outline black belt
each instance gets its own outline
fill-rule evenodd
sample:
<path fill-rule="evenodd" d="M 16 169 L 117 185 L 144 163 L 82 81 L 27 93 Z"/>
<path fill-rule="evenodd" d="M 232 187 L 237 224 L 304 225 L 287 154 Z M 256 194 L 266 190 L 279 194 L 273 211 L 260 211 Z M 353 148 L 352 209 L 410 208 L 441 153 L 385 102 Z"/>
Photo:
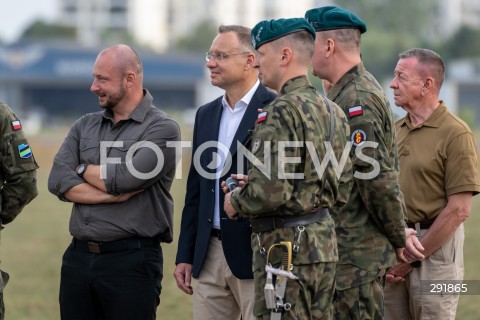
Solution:
<path fill-rule="evenodd" d="M 210 234 L 211 236 L 216 238 L 221 241 L 221 231 L 219 229 L 213 228 L 211 230 L 211 234 Z"/>
<path fill-rule="evenodd" d="M 435 221 L 435 217 L 434 219 L 427 220 L 425 221 L 417 222 L 419 225 L 421 230 L 422 229 L 428 229 L 432 226 Z M 416 223 L 411 222 L 407 222 L 407 226 L 410 228 L 416 229 Z"/>
<path fill-rule="evenodd" d="M 276 216 L 263 218 L 259 218 L 250 220 L 250 223 L 252 228 L 252 232 L 257 233 L 271 231 L 279 228 L 283 228 L 292 227 L 311 224 L 315 222 L 328 216 L 329 212 L 328 208 L 322 208 L 317 211 L 300 216 Z"/>
<path fill-rule="evenodd" d="M 126 250 L 137 249 L 142 247 L 151 246 L 159 246 L 160 242 L 159 238 L 132 237 L 134 238 L 130 238 L 113 241 L 106 242 L 84 241 L 73 238 L 72 243 L 72 249 L 80 251 L 100 254 L 101 253 L 106 253 Z"/>

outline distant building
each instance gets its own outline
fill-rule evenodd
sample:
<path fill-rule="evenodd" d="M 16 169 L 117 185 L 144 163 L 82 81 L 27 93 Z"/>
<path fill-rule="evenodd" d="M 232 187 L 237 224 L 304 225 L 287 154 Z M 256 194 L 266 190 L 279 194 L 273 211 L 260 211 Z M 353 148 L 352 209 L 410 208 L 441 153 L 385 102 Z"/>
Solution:
<path fill-rule="evenodd" d="M 438 0 L 437 9 L 437 13 L 433 30 L 434 36 L 440 39 L 445 39 L 450 37 L 463 26 L 467 26 L 473 28 L 480 28 L 480 0 Z"/>
<path fill-rule="evenodd" d="M 158 51 L 162 51 L 167 48 L 169 39 L 168 35 L 168 16 L 170 12 L 169 7 L 172 1 L 168 0 L 59 0 L 60 8 L 59 24 L 75 27 L 77 31 L 77 41 L 83 45 L 90 46 L 96 46 L 102 43 L 102 37 L 111 36 L 117 34 L 129 34 L 141 43 Z"/>
<path fill-rule="evenodd" d="M 80 48 L 75 46 L 29 43 L 21 43 L 0 48 L 0 101 L 6 102 L 21 113 L 31 110 L 36 110 L 51 115 L 67 117 L 100 110 L 97 97 L 89 90 L 93 79 L 92 73 L 95 60 L 100 48 Z M 203 56 L 194 56 L 182 54 L 157 54 L 139 51 L 144 67 L 144 86 L 153 94 L 155 106 L 165 109 L 184 109 L 197 107 L 199 103 L 198 90 L 206 80 L 205 75 L 205 61 Z"/>
<path fill-rule="evenodd" d="M 59 22 L 67 26 L 74 26 L 77 30 L 77 39 L 82 45 L 95 46 L 102 43 L 102 37 L 111 37 L 116 33 L 130 35 L 142 45 L 159 52 L 165 51 L 171 47 L 176 38 L 187 36 L 200 22 L 209 21 L 215 25 L 224 24 L 239 24 L 251 27 L 260 20 L 303 16 L 306 10 L 315 7 L 335 4 L 335 0 L 59 0 Z M 480 27 L 480 0 L 432 0 L 436 2 L 436 18 L 429 33 L 434 37 L 441 39 L 450 37 L 463 25 L 475 28 Z"/>
<path fill-rule="evenodd" d="M 451 87 L 451 96 L 458 109 L 459 114 L 467 114 L 475 119 L 468 119 L 474 122 L 477 127 L 480 127 L 480 58 L 474 59 L 464 59 L 450 62 L 447 68 L 447 78 Z"/>
<path fill-rule="evenodd" d="M 129 34 L 141 44 L 160 52 L 166 51 L 172 44 L 175 39 L 188 35 L 200 22 L 209 21 L 216 25 L 223 24 L 239 24 L 252 27 L 261 20 L 278 18 L 299 17 L 303 16 L 306 10 L 317 5 L 327 5 L 333 2 L 324 0 L 195 0 L 58 0 L 60 4 L 60 10 L 59 23 L 77 28 L 77 39 L 82 45 L 95 46 L 101 43 L 102 37 L 108 32 Z"/>

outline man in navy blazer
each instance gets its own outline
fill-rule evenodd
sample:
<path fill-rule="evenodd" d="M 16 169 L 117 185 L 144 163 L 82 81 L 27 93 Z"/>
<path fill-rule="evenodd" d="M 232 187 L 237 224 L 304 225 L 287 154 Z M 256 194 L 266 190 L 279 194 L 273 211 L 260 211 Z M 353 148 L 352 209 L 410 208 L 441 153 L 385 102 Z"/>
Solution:
<path fill-rule="evenodd" d="M 249 28 L 235 25 L 227 26 L 221 25 L 206 57 L 212 84 L 224 90 L 226 94 L 199 108 L 196 115 L 193 136 L 192 161 L 188 177 L 185 204 L 183 211 L 174 276 L 178 287 L 188 294 L 193 294 L 194 319 L 254 319 L 253 312 L 254 287 L 252 269 L 251 228 L 248 219 L 229 220 L 223 209 L 224 194 L 219 184 L 233 173 L 247 173 L 248 161 L 244 158 L 243 167 L 237 167 L 237 157 L 245 153 L 237 148 L 239 143 L 249 150 L 251 134 L 259 114 L 258 109 L 263 107 L 275 98 L 275 94 L 265 88 L 258 80 L 258 73 L 254 66 L 255 56 L 251 41 Z M 196 280 L 192 288 L 192 275 Z M 230 154 L 231 158 L 226 157 L 225 153 Z"/>

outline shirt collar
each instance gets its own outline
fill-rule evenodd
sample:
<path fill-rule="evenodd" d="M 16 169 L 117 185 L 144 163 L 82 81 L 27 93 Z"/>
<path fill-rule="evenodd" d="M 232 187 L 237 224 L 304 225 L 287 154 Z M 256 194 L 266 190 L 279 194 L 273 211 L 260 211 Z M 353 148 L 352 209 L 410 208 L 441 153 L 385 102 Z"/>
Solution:
<path fill-rule="evenodd" d="M 435 128 L 440 127 L 443 121 L 443 116 L 447 113 L 447 109 L 445 104 L 444 101 L 440 100 L 439 105 L 425 122 L 414 128 L 419 128 L 423 126 Z M 399 121 L 400 126 L 407 126 L 411 129 L 413 129 L 413 127 L 409 116 L 408 114 L 403 118 Z"/>
<path fill-rule="evenodd" d="M 226 94 L 223 95 L 222 101 L 222 105 L 224 109 L 227 108 L 233 112 L 237 112 L 236 111 L 247 107 L 248 106 L 260 83 L 260 82 L 257 78 L 257 80 L 250 90 L 238 101 L 233 110 L 230 107 L 226 99 Z"/>
<path fill-rule="evenodd" d="M 328 97 L 330 100 L 335 101 L 338 96 L 346 85 L 350 83 L 352 81 L 360 74 L 365 72 L 366 71 L 364 66 L 362 62 L 360 62 L 360 63 L 356 65 L 344 74 L 330 90 Z"/>
<path fill-rule="evenodd" d="M 153 101 L 153 97 L 151 95 L 148 90 L 144 89 L 143 90 L 144 97 L 129 116 L 128 119 L 130 119 L 134 121 L 142 123 L 145 119 L 146 116 Z M 112 110 L 108 109 L 106 109 L 103 114 L 103 119 L 113 120 L 113 114 Z"/>
<path fill-rule="evenodd" d="M 295 90 L 301 87 L 311 86 L 310 81 L 309 81 L 307 76 L 305 75 L 301 75 L 303 76 L 298 76 L 291 79 L 287 80 L 281 89 L 279 95 L 283 95 Z"/>

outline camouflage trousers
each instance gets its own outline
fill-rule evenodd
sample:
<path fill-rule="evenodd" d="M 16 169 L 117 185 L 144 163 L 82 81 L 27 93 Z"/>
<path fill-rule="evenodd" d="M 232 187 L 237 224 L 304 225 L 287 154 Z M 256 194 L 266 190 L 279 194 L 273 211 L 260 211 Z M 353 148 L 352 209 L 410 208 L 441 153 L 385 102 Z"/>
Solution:
<path fill-rule="evenodd" d="M 368 319 L 382 320 L 384 315 L 384 295 L 385 277 L 384 275 L 377 278 L 371 282 L 366 284 L 357 286 L 343 290 L 336 289 L 333 300 L 333 319 L 338 320 L 370 320 Z"/>
<path fill-rule="evenodd" d="M 4 272 L 5 271 L 0 270 L 1 275 L 0 278 L 0 320 L 3 320 L 5 317 L 5 310 L 3 296 L 3 292 L 6 285 L 9 279 L 9 277 L 8 273 Z"/>
<path fill-rule="evenodd" d="M 327 320 L 331 319 L 332 309 L 332 303 L 335 281 L 335 262 L 317 263 L 307 265 L 295 266 L 292 271 L 300 279 L 296 280 L 288 279 L 286 287 L 284 302 L 289 302 L 292 306 L 290 310 L 284 312 L 281 318 L 283 320 L 293 320 L 318 319 Z M 264 288 L 266 280 L 266 273 L 264 269 L 259 269 L 254 273 L 255 289 L 255 295 L 254 314 L 258 319 L 269 320 L 271 311 L 266 308 L 264 292 Z"/>

